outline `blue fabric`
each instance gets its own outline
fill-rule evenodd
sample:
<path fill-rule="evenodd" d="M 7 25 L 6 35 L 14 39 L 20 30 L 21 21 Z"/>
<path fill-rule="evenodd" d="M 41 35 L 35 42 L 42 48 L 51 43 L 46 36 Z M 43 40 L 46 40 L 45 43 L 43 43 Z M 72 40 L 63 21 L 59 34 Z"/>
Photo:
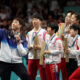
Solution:
<path fill-rule="evenodd" d="M 5 29 L 0 29 L 0 42 L 2 42 L 9 45 L 9 47 L 16 49 L 17 47 L 17 43 L 15 38 L 13 34 L 13 37 L 10 32 L 11 31 L 3 30 Z M 23 43 L 24 48 L 28 49 L 26 48 L 29 48 L 27 46 L 27 42 L 25 38 L 21 35 L 20 34 L 21 40 L 22 45 Z"/>
<path fill-rule="evenodd" d="M 59 80 L 58 76 L 58 72 L 56 72 L 56 80 Z"/>

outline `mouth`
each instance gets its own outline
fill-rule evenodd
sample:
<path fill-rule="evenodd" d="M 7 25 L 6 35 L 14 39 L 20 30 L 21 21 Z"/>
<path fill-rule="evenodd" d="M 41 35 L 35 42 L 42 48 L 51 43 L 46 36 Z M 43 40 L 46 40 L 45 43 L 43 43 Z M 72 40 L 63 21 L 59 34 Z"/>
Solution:
<path fill-rule="evenodd" d="M 13 25 L 13 28 L 16 28 L 17 26 L 18 25 Z"/>

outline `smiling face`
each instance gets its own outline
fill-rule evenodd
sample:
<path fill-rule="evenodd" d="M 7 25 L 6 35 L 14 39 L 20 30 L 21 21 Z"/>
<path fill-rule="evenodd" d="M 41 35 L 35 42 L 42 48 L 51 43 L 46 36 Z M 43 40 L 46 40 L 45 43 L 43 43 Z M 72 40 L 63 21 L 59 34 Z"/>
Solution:
<path fill-rule="evenodd" d="M 55 32 L 55 30 L 52 30 L 51 27 L 47 27 L 47 33 L 52 36 Z"/>
<path fill-rule="evenodd" d="M 70 29 L 70 34 L 73 38 L 75 34 L 75 31 L 72 29 Z"/>
<path fill-rule="evenodd" d="M 20 32 L 21 25 L 20 24 L 18 20 L 14 19 L 11 25 L 11 29 L 13 32 L 13 34 L 16 34 L 16 32 Z"/>
<path fill-rule="evenodd" d="M 78 30 L 70 29 L 70 33 L 71 37 L 75 37 L 75 36 L 78 32 Z"/>
<path fill-rule="evenodd" d="M 71 18 L 71 24 L 73 24 L 77 22 L 76 15 L 74 13 Z"/>
<path fill-rule="evenodd" d="M 71 13 L 68 13 L 65 18 L 65 23 L 70 24 L 71 22 Z"/>

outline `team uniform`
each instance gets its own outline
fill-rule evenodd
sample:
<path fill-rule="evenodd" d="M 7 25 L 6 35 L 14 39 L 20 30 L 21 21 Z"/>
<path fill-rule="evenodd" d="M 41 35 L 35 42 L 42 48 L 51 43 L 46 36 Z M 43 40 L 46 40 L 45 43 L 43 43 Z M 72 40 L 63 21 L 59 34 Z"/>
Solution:
<path fill-rule="evenodd" d="M 28 50 L 26 40 L 25 42 L 26 38 L 25 40 L 22 35 L 20 35 L 21 39 L 21 42 L 18 46 L 16 40 L 16 39 L 14 35 L 12 36 L 10 35 L 10 31 L 4 30 L 5 29 L 0 29 L 0 40 L 1 44 L 0 55 L 0 76 L 2 76 L 2 73 L 3 75 L 2 80 L 10 80 L 10 75 L 12 70 L 14 72 L 23 80 L 29 80 L 28 75 L 26 69 L 22 63 L 22 56 L 27 55 Z M 8 73 L 4 75 L 3 73 L 5 72 L 6 73 Z"/>
<path fill-rule="evenodd" d="M 76 55 L 69 54 L 69 62 L 67 64 L 68 78 L 77 68 L 78 66 L 77 63 L 78 65 Z M 68 47 L 72 49 L 73 51 L 72 47 L 74 42 L 74 38 L 69 35 L 71 34 L 66 34 L 65 36 L 68 40 Z M 73 65 L 74 65 L 74 66 L 73 67 Z"/>
<path fill-rule="evenodd" d="M 63 80 L 67 80 L 67 76 L 68 76 L 66 64 L 67 64 L 65 59 L 64 52 L 63 52 L 61 60 L 61 66 L 62 76 Z M 66 29 L 69 27 L 64 24 L 66 23 L 60 23 L 59 26 L 59 30 L 56 35 L 60 37 L 63 31 L 64 38 L 66 34 Z M 64 46 L 64 41 L 63 44 Z"/>
<path fill-rule="evenodd" d="M 31 78 L 31 80 L 35 80 L 37 73 L 38 68 L 39 69 L 41 80 L 46 80 L 45 73 L 45 67 L 43 65 L 39 65 L 40 57 L 40 50 L 37 50 L 37 57 L 35 60 L 34 56 L 34 52 L 33 54 L 34 50 L 30 50 L 28 56 L 28 71 L 29 75 Z M 28 46 L 29 46 L 33 47 L 35 34 L 37 35 L 38 36 L 38 40 L 40 47 L 42 43 L 42 42 L 46 40 L 46 34 L 47 34 L 46 30 L 45 30 L 41 28 L 40 27 L 36 33 L 34 31 L 34 29 L 27 33 L 29 34 L 27 34 Z"/>
<path fill-rule="evenodd" d="M 73 55 L 69 54 L 69 62 L 65 62 L 65 53 L 62 58 L 62 64 L 61 62 L 62 66 L 63 79 L 66 80 L 67 80 L 67 76 L 68 77 L 76 70 L 78 66 L 77 65 L 77 60 L 75 55 Z M 71 46 L 73 42 L 73 37 L 70 36 L 70 34 L 66 33 L 67 30 L 70 26 L 71 25 L 67 26 L 64 24 L 63 26 L 63 23 L 61 27 L 61 24 L 59 24 L 60 28 L 59 26 L 59 34 L 61 34 L 62 30 L 61 32 L 62 28 L 64 30 L 63 34 L 65 39 L 66 37 L 68 40 L 68 46 Z M 64 41 L 63 44 L 64 46 Z M 67 67 L 67 71 L 66 69 Z M 73 67 L 73 65 L 74 65 L 74 66 Z M 64 76 L 65 76 L 65 77 L 64 78 Z"/>
<path fill-rule="evenodd" d="M 59 37 L 56 36 L 56 34 L 53 34 L 52 38 L 47 42 L 46 47 L 45 49 L 50 51 L 50 53 L 49 54 L 45 54 L 45 58 L 46 70 L 47 80 L 56 80 L 58 78 L 59 80 L 59 74 L 61 67 L 61 56 L 63 52 L 63 47 L 62 42 Z M 56 74 L 57 71 L 57 76 Z"/>
<path fill-rule="evenodd" d="M 74 56 L 76 56 L 79 68 L 76 69 L 69 78 L 69 80 L 80 80 L 80 36 L 78 35 L 74 38 L 73 45 L 72 43 L 70 54 Z M 74 66 L 74 65 L 73 64 L 73 66 Z"/>

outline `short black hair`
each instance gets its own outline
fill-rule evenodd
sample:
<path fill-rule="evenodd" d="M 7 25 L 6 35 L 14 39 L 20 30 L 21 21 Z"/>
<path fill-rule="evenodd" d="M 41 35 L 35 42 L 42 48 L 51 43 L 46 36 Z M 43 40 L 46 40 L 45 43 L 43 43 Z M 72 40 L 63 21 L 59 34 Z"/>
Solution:
<path fill-rule="evenodd" d="M 31 16 L 34 18 L 36 18 L 42 21 L 43 21 L 43 17 L 39 14 L 35 14 Z"/>
<path fill-rule="evenodd" d="M 49 28 L 50 26 L 51 30 L 55 30 L 55 33 L 58 31 L 59 27 L 57 23 L 49 23 L 48 26 Z"/>
<path fill-rule="evenodd" d="M 74 29 L 72 30 L 77 31 L 78 29 L 78 35 L 80 30 L 80 29 L 78 24 L 74 24 L 70 26 L 70 29 Z"/>
<path fill-rule="evenodd" d="M 17 17 L 12 20 L 16 20 L 20 22 L 18 23 L 22 26 L 24 26 L 25 25 L 24 20 L 18 17 Z"/>
<path fill-rule="evenodd" d="M 71 15 L 75 13 L 74 11 L 70 10 L 66 13 L 69 14 L 67 13 L 71 13 Z"/>

